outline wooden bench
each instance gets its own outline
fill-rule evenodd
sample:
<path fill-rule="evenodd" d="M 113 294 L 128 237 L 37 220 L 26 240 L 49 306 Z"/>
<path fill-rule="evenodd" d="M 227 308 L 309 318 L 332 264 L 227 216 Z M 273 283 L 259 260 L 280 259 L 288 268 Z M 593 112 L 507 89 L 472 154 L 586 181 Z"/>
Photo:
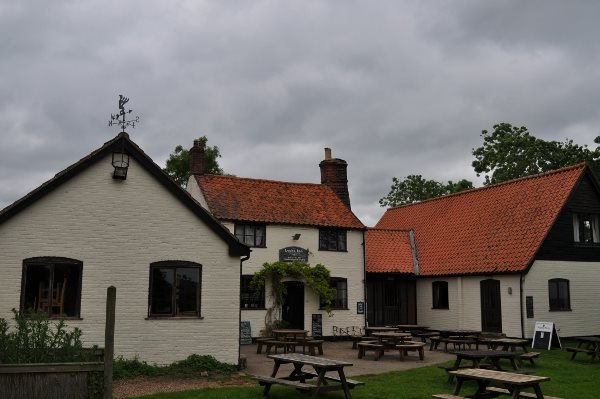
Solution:
<path fill-rule="evenodd" d="M 285 353 L 289 352 L 287 351 L 295 352 L 295 348 L 298 343 L 299 342 L 293 341 L 288 341 L 268 340 L 270 341 L 265 341 L 266 347 L 266 352 L 267 354 L 271 354 L 271 349 L 274 348 L 276 354 L 278 348 L 283 348 L 284 352 Z"/>
<path fill-rule="evenodd" d="M 497 387 L 486 387 L 486 392 L 498 394 L 508 395 L 512 395 L 508 389 Z M 519 395 L 520 398 L 531 398 L 536 399 L 537 397 L 535 393 L 524 392 L 520 392 Z M 554 397 L 546 395 L 544 395 L 544 399 L 562 399 L 560 398 Z"/>
<path fill-rule="evenodd" d="M 430 339 L 434 337 L 439 337 L 439 333 L 437 332 L 428 331 L 424 332 L 419 332 L 412 334 L 416 337 L 417 337 L 421 338 L 422 342 L 426 343 L 428 338 Z"/>
<path fill-rule="evenodd" d="M 364 382 L 345 378 L 348 385 L 351 389 L 355 387 L 355 386 L 364 385 Z M 303 373 L 306 377 L 311 378 L 315 377 L 314 378 L 318 377 L 318 373 L 312 371 L 306 370 L 302 370 Z M 325 378 L 327 380 L 339 382 L 341 382 L 339 377 L 335 376 L 326 375 Z"/>
<path fill-rule="evenodd" d="M 274 340 L 274 338 L 272 337 L 259 337 L 261 338 L 256 338 L 257 348 L 257 354 L 261 354 L 262 352 L 262 348 L 266 341 Z"/>
<path fill-rule="evenodd" d="M 571 360 L 573 360 L 575 357 L 577 353 L 586 353 L 590 355 L 593 355 L 595 351 L 591 349 L 578 348 L 574 347 L 567 347 L 566 350 L 568 352 L 572 352 Z"/>
<path fill-rule="evenodd" d="M 305 339 L 307 340 L 305 340 L 299 341 L 302 346 L 302 352 L 304 355 L 307 347 L 310 355 L 315 356 L 316 354 L 315 347 L 318 351 L 319 355 L 323 355 L 323 346 L 324 340 Z"/>
<path fill-rule="evenodd" d="M 527 360 L 532 364 L 530 365 L 535 366 L 534 359 L 538 357 L 539 357 L 540 353 L 538 352 L 523 352 L 525 353 L 521 353 L 519 359 L 522 360 Z"/>
<path fill-rule="evenodd" d="M 380 357 L 383 356 L 385 348 L 383 344 L 364 342 L 360 342 L 357 344 L 358 348 L 358 358 L 360 359 L 364 356 L 366 351 L 374 351 L 375 353 L 375 359 L 373 360 L 379 360 Z"/>
<path fill-rule="evenodd" d="M 431 396 L 433 397 L 431 398 L 440 399 L 467 399 L 466 397 L 449 394 L 436 394 Z"/>
<path fill-rule="evenodd" d="M 315 385 L 280 378 L 276 378 L 268 376 L 258 376 L 254 378 L 256 378 L 261 386 L 267 385 L 270 386 L 274 384 L 278 384 L 293 387 L 299 390 L 310 391 L 316 389 Z"/>
<path fill-rule="evenodd" d="M 426 343 L 413 342 L 409 343 L 403 343 L 395 346 L 399 351 L 400 356 L 400 360 L 403 361 L 405 356 L 408 351 L 417 351 L 419 355 L 420 360 L 424 360 L 424 348 L 426 345 Z"/>

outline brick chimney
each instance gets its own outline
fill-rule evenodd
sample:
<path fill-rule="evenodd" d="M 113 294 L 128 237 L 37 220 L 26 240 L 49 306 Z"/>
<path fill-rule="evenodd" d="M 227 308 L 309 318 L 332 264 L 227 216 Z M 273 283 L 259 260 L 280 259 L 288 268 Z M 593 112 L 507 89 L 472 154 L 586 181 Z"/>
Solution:
<path fill-rule="evenodd" d="M 189 151 L 189 161 L 190 175 L 204 175 L 204 164 L 205 150 L 204 145 L 200 139 L 195 139 L 193 147 Z"/>
<path fill-rule="evenodd" d="M 351 207 L 348 189 L 347 170 L 347 162 L 341 159 L 331 157 L 331 148 L 325 148 L 325 159 L 319 163 L 321 174 L 321 184 L 324 184 L 330 187 L 350 210 Z"/>

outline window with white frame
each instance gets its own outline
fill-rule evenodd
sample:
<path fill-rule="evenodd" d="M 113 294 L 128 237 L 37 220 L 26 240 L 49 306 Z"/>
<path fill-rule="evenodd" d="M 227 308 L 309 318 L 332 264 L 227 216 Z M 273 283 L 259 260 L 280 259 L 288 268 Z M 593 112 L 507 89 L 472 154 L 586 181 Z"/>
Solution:
<path fill-rule="evenodd" d="M 560 278 L 557 278 L 548 280 L 549 306 L 550 311 L 571 311 L 570 300 L 570 293 L 569 280 Z"/>
<path fill-rule="evenodd" d="M 348 298 L 347 279 L 338 277 L 330 277 L 330 287 L 335 290 L 335 294 L 332 300 L 331 305 L 331 309 L 348 309 Z M 320 307 L 323 308 L 325 307 L 325 303 L 322 299 L 320 302 Z"/>
<path fill-rule="evenodd" d="M 600 243 L 600 235 L 599 230 L 598 215 L 586 213 L 577 213 L 573 215 L 573 219 L 574 241 L 580 243 Z"/>
<path fill-rule="evenodd" d="M 242 242 L 249 246 L 254 247 L 266 247 L 266 226 L 262 224 L 252 224 L 236 223 L 234 227 L 234 233 L 237 239 Z"/>

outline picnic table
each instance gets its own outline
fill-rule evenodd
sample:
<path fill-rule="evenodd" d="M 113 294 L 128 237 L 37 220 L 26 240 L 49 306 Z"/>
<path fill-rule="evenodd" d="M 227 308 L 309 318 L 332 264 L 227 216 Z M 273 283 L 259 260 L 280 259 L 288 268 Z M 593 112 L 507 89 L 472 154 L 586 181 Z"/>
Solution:
<path fill-rule="evenodd" d="M 439 338 L 430 338 L 431 342 L 430 351 L 438 348 L 439 343 L 444 343 L 444 350 L 447 351 L 449 342 L 455 346 L 463 349 L 467 346 L 475 345 L 478 350 L 479 338 L 481 331 L 460 329 L 446 329 L 442 330 L 439 330 Z"/>
<path fill-rule="evenodd" d="M 274 366 L 271 376 L 260 376 L 256 378 L 261 386 L 264 386 L 263 397 L 267 397 L 271 387 L 274 384 L 279 384 L 300 390 L 311 392 L 311 398 L 315 398 L 318 393 L 327 391 L 338 390 L 343 390 L 346 399 L 351 399 L 351 395 L 350 390 L 356 386 L 365 384 L 359 381 L 346 379 L 344 372 L 344 367 L 348 366 L 352 366 L 352 363 L 330 359 L 294 353 L 295 354 L 281 354 L 269 355 L 268 357 L 274 360 Z M 281 365 L 293 363 L 293 370 L 288 376 L 277 378 L 277 373 Z M 307 384 L 305 380 L 317 377 L 316 384 Z M 310 366 L 315 371 L 309 370 L 303 370 L 303 366 Z M 327 375 L 328 372 L 336 372 L 338 375 Z M 328 384 L 333 381 L 336 384 Z"/>
<path fill-rule="evenodd" d="M 371 333 L 384 332 L 390 332 L 397 331 L 397 328 L 389 326 L 376 326 L 372 327 L 366 327 L 365 329 L 367 337 L 368 336 L 373 334 Z"/>
<path fill-rule="evenodd" d="M 508 360 L 514 370 L 518 370 L 518 366 L 516 360 L 519 356 L 518 352 L 510 351 L 484 350 L 469 350 L 465 351 L 455 351 L 449 352 L 457 357 L 453 365 L 449 367 L 443 367 L 448 373 L 448 382 L 452 382 L 453 376 L 451 372 L 461 369 L 461 363 L 464 361 L 471 361 L 471 368 L 491 367 L 499 371 L 503 370 L 500 363 L 502 359 Z M 491 363 L 482 363 L 486 360 Z"/>
<path fill-rule="evenodd" d="M 394 326 L 397 329 L 403 332 L 421 331 L 426 330 L 430 327 L 426 326 L 424 326 L 413 324 L 399 324 Z"/>
<path fill-rule="evenodd" d="M 388 331 L 390 332 L 375 332 L 370 335 L 378 339 L 378 342 L 382 344 L 386 342 L 383 341 L 389 341 L 395 345 L 400 342 L 401 343 L 412 339 L 412 334 L 404 332 Z"/>
<path fill-rule="evenodd" d="M 574 337 L 578 342 L 577 347 L 568 347 L 565 349 L 569 352 L 572 352 L 571 360 L 573 360 L 577 353 L 586 353 L 591 356 L 591 362 L 598 358 L 600 359 L 600 337 L 590 336 L 585 336 L 583 337 Z"/>
<path fill-rule="evenodd" d="M 464 382 L 466 381 L 473 380 L 477 382 L 477 390 L 471 397 L 476 398 L 489 397 L 489 393 L 508 395 L 515 399 L 523 397 L 529 397 L 537 399 L 558 399 L 544 396 L 540 387 L 541 382 L 550 381 L 549 377 L 530 375 L 526 375 L 494 370 L 482 369 L 463 369 L 449 372 L 456 377 L 457 381 L 453 393 L 454 397 L 459 398 L 463 398 L 459 394 Z M 500 384 L 502 387 L 489 386 L 492 383 Z M 522 392 L 528 389 L 532 389 L 534 393 Z M 443 398 L 448 396 L 441 395 L 441 396 L 434 395 L 433 397 Z"/>
<path fill-rule="evenodd" d="M 308 332 L 307 330 L 295 329 L 273 329 L 272 332 L 275 338 L 281 340 L 288 340 L 295 341 L 301 338 L 305 338 Z"/>
<path fill-rule="evenodd" d="M 485 342 L 490 349 L 497 349 L 499 348 L 504 351 L 510 350 L 515 351 L 519 348 L 523 351 L 521 352 L 518 361 L 528 360 L 531 364 L 531 366 L 535 366 L 534 359 L 538 357 L 541 354 L 538 352 L 530 352 L 528 348 L 529 348 L 529 340 L 525 339 L 515 338 L 498 338 L 486 339 Z"/>

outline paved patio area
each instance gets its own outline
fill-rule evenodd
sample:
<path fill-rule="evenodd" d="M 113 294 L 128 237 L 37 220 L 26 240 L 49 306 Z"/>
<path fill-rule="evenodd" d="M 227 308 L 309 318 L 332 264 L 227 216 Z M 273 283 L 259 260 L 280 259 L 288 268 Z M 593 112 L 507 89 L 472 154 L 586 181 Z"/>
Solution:
<path fill-rule="evenodd" d="M 375 362 L 373 352 L 369 352 L 362 359 L 358 359 L 358 351 L 352 348 L 352 341 L 336 341 L 334 342 L 325 342 L 323 346 L 324 352 L 323 357 L 350 362 L 354 365 L 343 369 L 347 376 L 374 374 L 420 367 L 442 363 L 449 360 L 454 360 L 455 356 L 449 354 L 441 351 L 430 351 L 426 347 L 424 361 L 419 360 L 417 352 L 410 352 L 404 361 L 400 361 L 399 355 L 398 351 L 386 351 L 385 355 Z M 262 354 L 256 354 L 257 344 L 250 345 L 241 345 L 241 353 L 247 357 L 247 368 L 243 371 L 250 375 L 270 375 L 273 368 L 273 361 L 267 357 L 264 351 L 264 345 Z M 283 365 L 280 370 L 288 370 L 286 367 L 292 370 L 292 365 Z M 277 353 L 281 353 L 280 349 Z"/>

